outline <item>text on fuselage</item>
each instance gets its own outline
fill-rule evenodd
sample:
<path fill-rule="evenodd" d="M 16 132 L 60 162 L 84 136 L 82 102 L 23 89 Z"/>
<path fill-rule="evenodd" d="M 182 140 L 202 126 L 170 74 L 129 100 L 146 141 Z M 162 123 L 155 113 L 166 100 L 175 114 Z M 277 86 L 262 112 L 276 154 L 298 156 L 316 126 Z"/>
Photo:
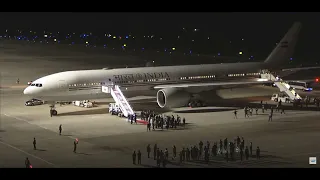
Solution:
<path fill-rule="evenodd" d="M 155 72 L 151 73 L 144 73 L 128 74 L 114 75 L 115 80 L 124 81 L 140 80 L 149 79 L 155 79 L 170 78 L 168 73 L 166 72 Z"/>

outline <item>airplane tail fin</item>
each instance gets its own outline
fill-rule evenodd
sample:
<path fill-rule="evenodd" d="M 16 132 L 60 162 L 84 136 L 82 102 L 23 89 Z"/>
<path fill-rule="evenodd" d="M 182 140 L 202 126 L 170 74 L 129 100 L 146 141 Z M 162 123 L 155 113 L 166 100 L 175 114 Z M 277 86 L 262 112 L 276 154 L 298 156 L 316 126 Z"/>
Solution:
<path fill-rule="evenodd" d="M 298 35 L 301 29 L 301 25 L 302 26 L 300 22 L 295 22 L 293 25 L 286 34 L 277 45 L 275 48 L 266 59 L 264 62 L 264 64 L 269 68 L 273 68 L 271 67 L 278 68 L 276 67 L 282 64 L 291 58 L 294 52 L 294 50 L 298 37 Z"/>

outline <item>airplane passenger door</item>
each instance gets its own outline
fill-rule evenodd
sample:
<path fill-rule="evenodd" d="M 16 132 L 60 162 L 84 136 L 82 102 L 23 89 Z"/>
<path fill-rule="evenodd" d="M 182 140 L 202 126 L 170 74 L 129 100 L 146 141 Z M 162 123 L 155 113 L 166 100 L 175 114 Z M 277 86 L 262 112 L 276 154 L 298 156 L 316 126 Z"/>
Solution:
<path fill-rule="evenodd" d="M 68 86 L 67 87 L 67 82 L 64 80 L 59 80 L 58 85 L 60 90 L 62 91 L 66 91 Z"/>

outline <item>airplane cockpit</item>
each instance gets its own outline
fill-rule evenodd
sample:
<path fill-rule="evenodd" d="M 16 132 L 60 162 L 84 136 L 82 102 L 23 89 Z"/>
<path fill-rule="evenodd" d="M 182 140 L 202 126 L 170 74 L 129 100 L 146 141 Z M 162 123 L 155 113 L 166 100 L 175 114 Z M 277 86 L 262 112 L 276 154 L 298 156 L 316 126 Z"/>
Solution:
<path fill-rule="evenodd" d="M 43 91 L 43 84 L 41 83 L 34 82 L 28 86 L 24 91 L 24 94 L 29 95 L 37 94 L 38 93 Z"/>
<path fill-rule="evenodd" d="M 42 87 L 42 84 L 40 83 L 32 83 L 30 86 Z"/>

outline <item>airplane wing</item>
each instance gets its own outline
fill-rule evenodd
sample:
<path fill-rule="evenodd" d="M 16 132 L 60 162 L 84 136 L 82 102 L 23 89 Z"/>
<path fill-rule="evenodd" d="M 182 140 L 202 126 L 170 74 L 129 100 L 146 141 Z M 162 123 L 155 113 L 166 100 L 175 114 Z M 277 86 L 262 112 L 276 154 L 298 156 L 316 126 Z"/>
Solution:
<path fill-rule="evenodd" d="M 153 88 L 156 89 L 173 88 L 182 88 L 199 87 L 218 86 L 238 86 L 255 85 L 270 83 L 272 83 L 275 81 L 246 81 L 248 82 L 243 81 L 237 82 L 221 82 L 203 83 L 195 83 L 177 84 L 172 84 L 158 85 Z"/>
<path fill-rule="evenodd" d="M 290 79 L 292 80 L 282 79 L 283 81 L 288 82 L 294 81 L 299 82 L 310 82 L 308 83 L 312 82 L 310 83 L 314 82 L 317 83 L 317 80 L 315 79 L 298 79 L 300 80 L 295 79 L 294 80 Z"/>
<path fill-rule="evenodd" d="M 308 67 L 294 68 L 282 69 L 282 71 L 292 71 L 296 72 L 302 70 L 318 69 L 320 69 L 320 66 L 316 66 L 318 67 Z"/>

